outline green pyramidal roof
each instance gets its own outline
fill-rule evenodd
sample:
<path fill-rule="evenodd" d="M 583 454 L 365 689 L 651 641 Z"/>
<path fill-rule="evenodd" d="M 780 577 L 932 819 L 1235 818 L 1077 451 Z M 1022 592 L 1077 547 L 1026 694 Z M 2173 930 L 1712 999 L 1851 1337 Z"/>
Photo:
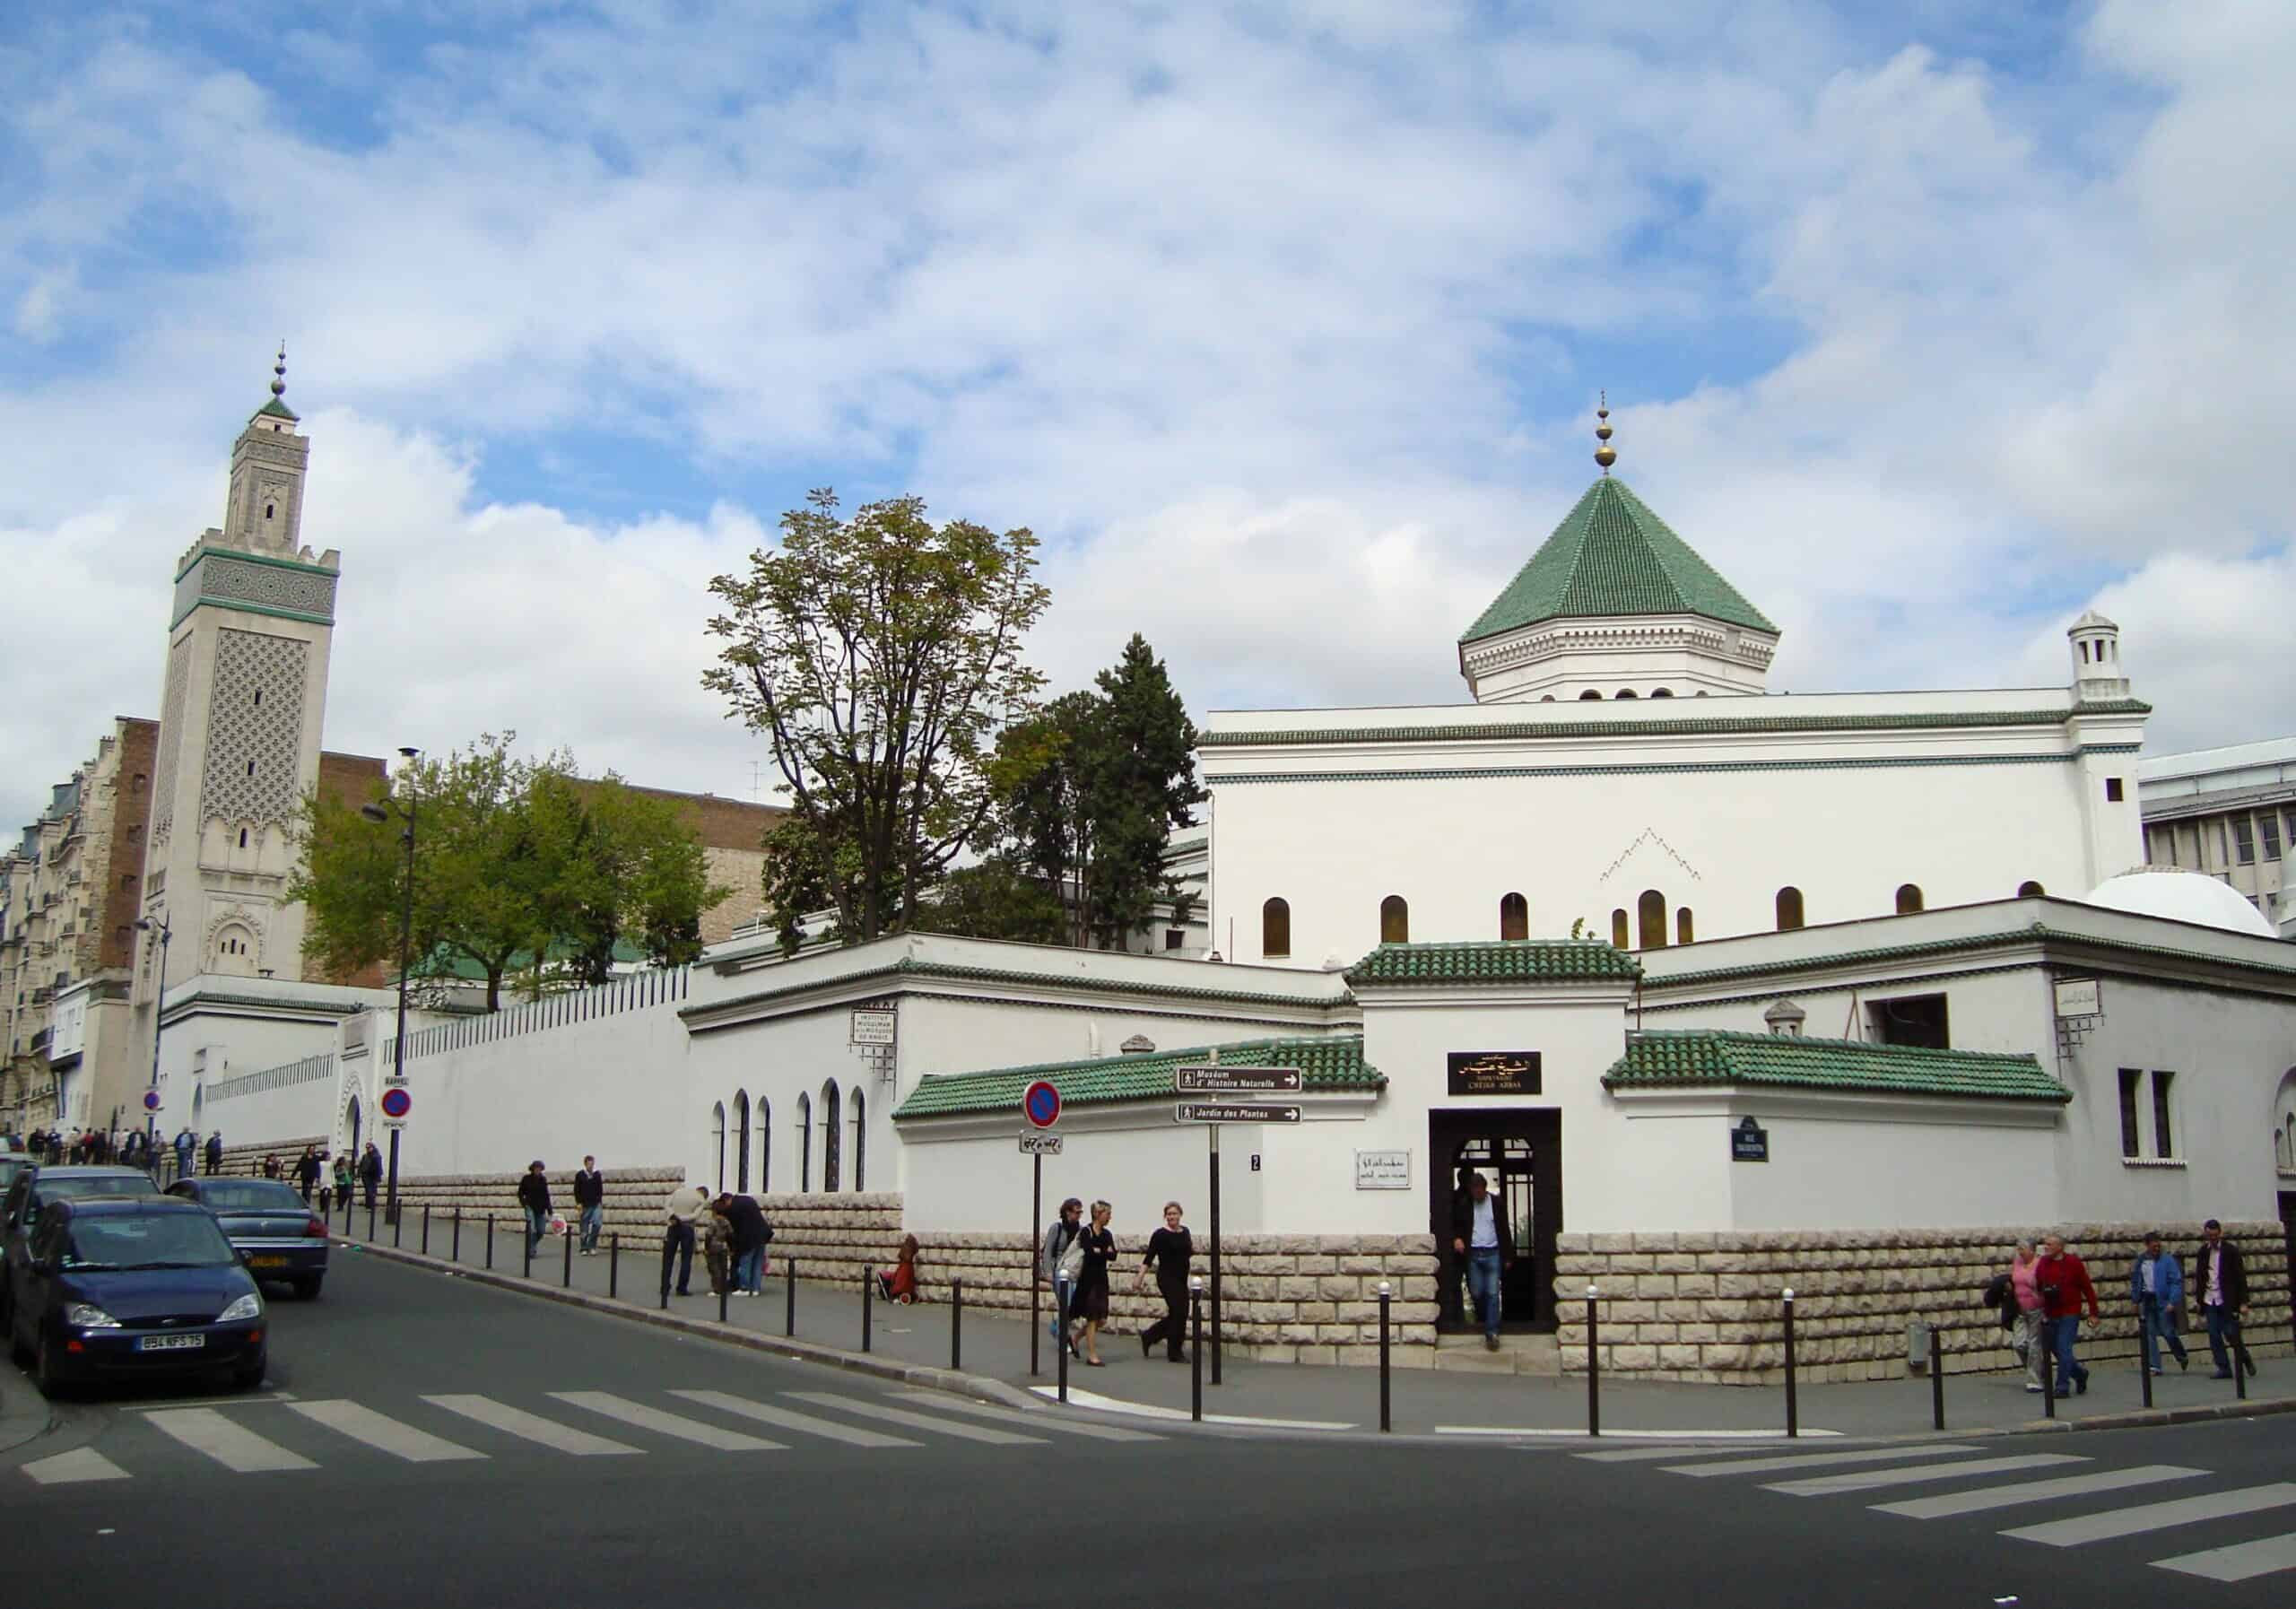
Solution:
<path fill-rule="evenodd" d="M 1596 479 L 1506 588 L 1459 639 L 1467 643 L 1544 620 L 1561 617 L 1692 613 L 1773 634 L 1777 629 L 1615 476 Z"/>
<path fill-rule="evenodd" d="M 299 415 L 286 406 L 279 397 L 274 396 L 264 404 L 257 412 L 257 418 L 266 416 L 283 419 L 292 422 L 299 421 Z"/>

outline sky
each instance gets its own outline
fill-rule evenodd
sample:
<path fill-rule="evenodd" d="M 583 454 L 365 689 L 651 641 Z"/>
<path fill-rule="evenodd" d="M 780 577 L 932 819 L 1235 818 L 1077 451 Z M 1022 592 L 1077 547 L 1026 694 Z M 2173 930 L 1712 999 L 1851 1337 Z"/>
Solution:
<path fill-rule="evenodd" d="M 1140 631 L 1194 709 L 1464 701 L 1454 643 L 1593 477 L 1592 408 L 1608 392 L 1622 477 L 1783 630 L 1772 691 L 2064 684 L 2068 622 L 2091 606 L 2116 619 L 2156 752 L 2288 734 L 2296 409 L 2296 8 L 2274 0 L 1584 5 L 1456 3 L 815 4 L 442 0 L 292 8 L 213 0 L 199 7 L 9 8 L 1 23 L 0 550 L 14 608 L 0 652 L 0 809 L 29 822 L 118 714 L 156 715 L 173 563 L 222 512 L 230 443 L 265 397 L 278 342 L 312 453 L 304 539 L 344 554 L 325 742 L 337 751 L 447 750 L 491 730 L 656 787 L 770 797 L 770 754 L 702 690 L 711 576 L 739 569 L 814 486 L 855 503 L 915 492 L 936 517 L 1036 531 L 1055 602 L 1029 644 L 1053 691 L 1083 685 Z"/>

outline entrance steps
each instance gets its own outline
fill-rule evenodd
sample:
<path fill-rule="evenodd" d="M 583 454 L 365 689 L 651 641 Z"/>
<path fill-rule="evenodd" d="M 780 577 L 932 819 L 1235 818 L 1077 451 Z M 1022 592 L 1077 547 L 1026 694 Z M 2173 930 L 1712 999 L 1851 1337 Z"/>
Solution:
<path fill-rule="evenodd" d="M 1443 1371 L 1560 1377 L 1562 1363 L 1557 1337 L 1553 1335 L 1501 1334 L 1499 1352 L 1486 1352 L 1481 1334 L 1439 1335 L 1434 1357 L 1434 1369 Z"/>

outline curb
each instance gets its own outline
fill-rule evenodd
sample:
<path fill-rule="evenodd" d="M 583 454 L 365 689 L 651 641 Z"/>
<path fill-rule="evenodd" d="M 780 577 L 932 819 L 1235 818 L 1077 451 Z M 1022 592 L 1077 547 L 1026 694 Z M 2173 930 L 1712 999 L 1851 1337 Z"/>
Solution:
<path fill-rule="evenodd" d="M 346 1240 L 361 1253 L 413 1266 L 454 1274 L 476 1283 L 715 1342 L 920 1387 L 965 1395 L 1032 1412 L 1046 1411 L 1036 1398 L 999 1379 L 936 1366 L 900 1362 L 803 1340 L 735 1329 L 713 1320 L 645 1309 L 620 1300 L 539 1283 L 514 1275 L 463 1265 L 402 1248 Z"/>

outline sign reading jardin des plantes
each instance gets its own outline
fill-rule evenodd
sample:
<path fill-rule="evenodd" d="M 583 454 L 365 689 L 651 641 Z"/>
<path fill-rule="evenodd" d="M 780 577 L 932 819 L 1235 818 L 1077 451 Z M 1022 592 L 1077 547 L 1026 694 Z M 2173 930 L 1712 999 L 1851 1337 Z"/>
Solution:
<path fill-rule="evenodd" d="M 1521 1051 L 1450 1053 L 1448 1057 L 1448 1089 L 1450 1095 L 1536 1094 L 1542 1091 L 1542 1054 L 1535 1050 Z"/>

